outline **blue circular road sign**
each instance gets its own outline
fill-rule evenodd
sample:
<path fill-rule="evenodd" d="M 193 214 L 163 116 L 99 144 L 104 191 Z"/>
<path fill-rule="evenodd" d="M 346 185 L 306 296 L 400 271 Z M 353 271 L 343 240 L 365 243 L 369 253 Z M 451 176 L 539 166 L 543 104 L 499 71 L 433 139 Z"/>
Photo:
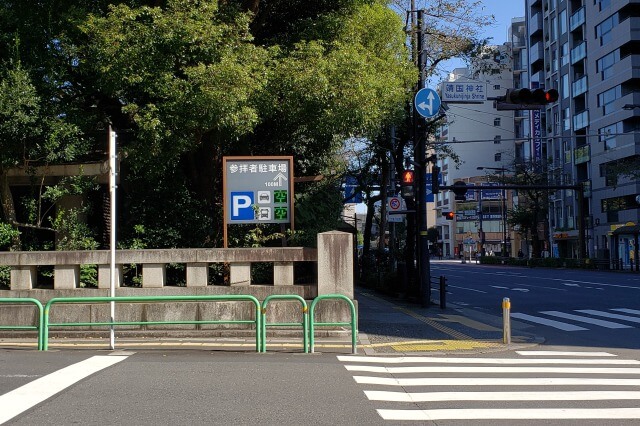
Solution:
<path fill-rule="evenodd" d="M 437 115 L 441 104 L 441 100 L 438 94 L 435 90 L 428 88 L 423 88 L 418 91 L 415 96 L 414 101 L 415 108 L 418 113 L 425 118 L 429 118 L 433 117 Z"/>

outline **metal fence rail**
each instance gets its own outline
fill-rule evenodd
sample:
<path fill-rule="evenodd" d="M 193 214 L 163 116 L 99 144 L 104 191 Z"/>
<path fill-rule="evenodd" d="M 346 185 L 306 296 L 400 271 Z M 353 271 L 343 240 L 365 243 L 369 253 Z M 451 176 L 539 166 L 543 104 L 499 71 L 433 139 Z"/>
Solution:
<path fill-rule="evenodd" d="M 303 343 L 304 353 L 309 353 L 309 347 L 308 339 L 309 333 L 309 328 L 308 307 L 306 302 L 300 295 L 270 295 L 263 300 L 261 313 L 262 317 L 261 321 L 262 329 L 262 338 L 261 336 L 262 344 L 261 352 L 266 352 L 266 331 L 267 327 L 301 326 L 303 334 Z M 299 301 L 302 308 L 302 322 L 284 322 L 268 323 L 266 318 L 267 306 L 271 300 L 278 300 Z"/>
<path fill-rule="evenodd" d="M 261 324 L 260 303 L 256 297 L 249 295 L 192 295 L 188 296 L 139 296 L 91 297 L 63 297 L 50 299 L 45 306 L 42 323 L 42 350 L 48 350 L 49 327 L 107 326 L 130 325 L 158 325 L 191 324 L 254 324 L 256 332 L 256 351 L 261 352 Z M 118 303 L 143 303 L 166 302 L 210 302 L 231 301 L 250 302 L 254 304 L 255 310 L 255 320 L 208 320 L 174 321 L 169 320 L 159 321 L 117 321 L 95 322 L 73 322 L 51 323 L 49 318 L 51 309 L 54 304 L 101 304 L 113 302 Z"/>
<path fill-rule="evenodd" d="M 39 300 L 32 298 L 0 298 L 0 304 L 12 305 L 13 304 L 33 304 L 37 310 L 37 325 L 0 325 L 0 330 L 37 330 L 37 350 L 43 350 L 43 306 Z"/>
<path fill-rule="evenodd" d="M 310 352 L 314 354 L 315 338 L 315 326 L 351 326 L 352 348 L 352 353 L 357 354 L 357 319 L 356 310 L 353 301 L 344 295 L 338 294 L 327 294 L 325 295 L 321 295 L 315 298 L 312 303 L 310 309 L 309 331 L 310 333 Z M 316 305 L 321 301 L 326 299 L 343 300 L 349 305 L 351 316 L 351 322 L 315 322 L 314 314 Z"/>

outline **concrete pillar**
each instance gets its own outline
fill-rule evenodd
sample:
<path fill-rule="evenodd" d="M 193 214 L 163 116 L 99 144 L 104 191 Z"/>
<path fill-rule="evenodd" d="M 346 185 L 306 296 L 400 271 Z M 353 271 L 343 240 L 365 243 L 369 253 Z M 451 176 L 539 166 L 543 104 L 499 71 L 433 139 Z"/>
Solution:
<path fill-rule="evenodd" d="M 251 285 L 251 263 L 230 263 L 230 286 L 243 285 Z"/>
<path fill-rule="evenodd" d="M 37 287 L 37 266 L 11 266 L 10 275 L 10 290 L 30 290 Z"/>
<path fill-rule="evenodd" d="M 354 278 L 353 243 L 352 234 L 338 231 L 331 231 L 318 234 L 318 295 L 329 294 L 341 294 L 353 299 L 354 295 Z"/>
<path fill-rule="evenodd" d="M 110 288 L 110 265 L 98 265 L 98 288 Z M 115 287 L 117 288 L 122 286 L 123 280 L 123 269 L 122 265 L 115 265 L 116 274 L 115 281 Z"/>
<path fill-rule="evenodd" d="M 54 289 L 74 289 L 79 288 L 80 274 L 80 269 L 79 265 L 54 265 Z"/>
<path fill-rule="evenodd" d="M 293 285 L 294 283 L 294 266 L 293 262 L 274 262 L 274 286 Z"/>
<path fill-rule="evenodd" d="M 142 288 L 160 288 L 166 286 L 166 266 L 163 262 L 162 264 L 142 264 Z"/>
<path fill-rule="evenodd" d="M 187 263 L 186 276 L 186 287 L 206 287 L 208 284 L 208 279 L 209 265 L 206 263 Z"/>

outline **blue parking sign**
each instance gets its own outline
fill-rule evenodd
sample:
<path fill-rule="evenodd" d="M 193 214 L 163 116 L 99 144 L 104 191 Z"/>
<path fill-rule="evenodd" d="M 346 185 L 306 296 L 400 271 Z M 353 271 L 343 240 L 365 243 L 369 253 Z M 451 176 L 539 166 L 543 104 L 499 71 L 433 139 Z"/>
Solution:
<path fill-rule="evenodd" d="M 254 204 L 254 192 L 242 191 L 244 192 L 231 192 L 230 196 L 231 200 L 230 206 L 231 212 L 231 220 L 252 220 L 255 218 L 255 214 L 253 206 Z"/>

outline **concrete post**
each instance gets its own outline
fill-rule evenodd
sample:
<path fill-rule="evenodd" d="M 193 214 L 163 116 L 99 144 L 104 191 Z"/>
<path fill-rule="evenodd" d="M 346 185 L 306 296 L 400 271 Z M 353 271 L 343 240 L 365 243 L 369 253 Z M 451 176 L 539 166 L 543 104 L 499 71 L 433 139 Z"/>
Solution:
<path fill-rule="evenodd" d="M 186 287 L 206 287 L 208 284 L 208 277 L 209 265 L 206 263 L 187 263 L 186 276 Z"/>
<path fill-rule="evenodd" d="M 54 289 L 72 289 L 79 288 L 80 270 L 79 265 L 54 265 Z"/>
<path fill-rule="evenodd" d="M 353 300 L 354 295 L 354 282 L 353 239 L 351 234 L 338 231 L 332 231 L 318 234 L 318 295 L 329 294 L 342 294 Z"/>
<path fill-rule="evenodd" d="M 142 264 L 142 288 L 160 288 L 166 285 L 166 264 Z"/>
<path fill-rule="evenodd" d="M 251 285 L 251 263 L 230 263 L 230 286 Z"/>
<path fill-rule="evenodd" d="M 294 266 L 293 262 L 274 262 L 274 286 L 293 285 L 294 283 Z"/>
<path fill-rule="evenodd" d="M 37 286 L 37 266 L 33 265 L 34 266 L 11 266 L 10 275 L 10 290 L 31 290 Z"/>
<path fill-rule="evenodd" d="M 98 288 L 110 289 L 110 265 L 98 265 Z M 116 277 L 115 284 L 116 288 L 121 287 L 123 282 L 123 269 L 122 265 L 115 265 L 116 271 Z"/>

